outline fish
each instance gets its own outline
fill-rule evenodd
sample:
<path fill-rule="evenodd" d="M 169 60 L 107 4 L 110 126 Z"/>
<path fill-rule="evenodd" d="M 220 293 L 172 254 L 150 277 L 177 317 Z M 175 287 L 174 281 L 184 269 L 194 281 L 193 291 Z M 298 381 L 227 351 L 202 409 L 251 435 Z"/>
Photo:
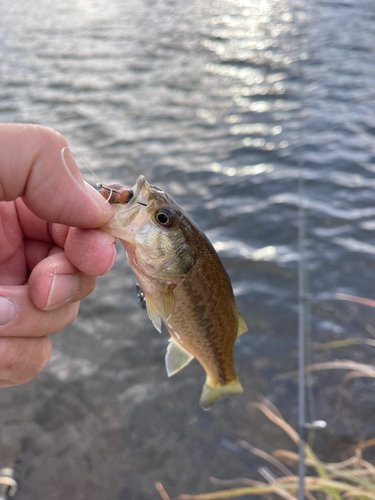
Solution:
<path fill-rule="evenodd" d="M 229 277 L 216 251 L 207 237 L 189 215 L 162 189 L 148 183 L 142 174 L 132 188 L 117 185 L 103 187 L 102 195 L 109 199 L 115 212 L 114 218 L 102 230 L 118 238 L 125 248 L 130 265 L 144 294 L 148 316 L 159 333 L 163 322 L 170 335 L 165 361 L 168 376 L 174 375 L 186 366 L 195 358 L 207 373 L 200 399 L 202 409 L 209 409 L 219 398 L 243 393 L 243 388 L 235 373 L 233 358 L 233 347 L 238 337 L 247 331 L 247 326 L 238 311 Z"/>

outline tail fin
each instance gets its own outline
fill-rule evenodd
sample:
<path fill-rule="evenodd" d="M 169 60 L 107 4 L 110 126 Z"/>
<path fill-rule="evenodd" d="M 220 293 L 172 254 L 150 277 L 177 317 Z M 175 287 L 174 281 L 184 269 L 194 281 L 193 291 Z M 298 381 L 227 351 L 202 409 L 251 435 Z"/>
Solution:
<path fill-rule="evenodd" d="M 239 380 L 238 379 L 226 385 L 220 386 L 212 386 L 207 379 L 203 388 L 200 400 L 200 405 L 204 410 L 208 410 L 214 403 L 218 398 L 234 395 L 240 394 L 243 392 L 243 388 Z"/>

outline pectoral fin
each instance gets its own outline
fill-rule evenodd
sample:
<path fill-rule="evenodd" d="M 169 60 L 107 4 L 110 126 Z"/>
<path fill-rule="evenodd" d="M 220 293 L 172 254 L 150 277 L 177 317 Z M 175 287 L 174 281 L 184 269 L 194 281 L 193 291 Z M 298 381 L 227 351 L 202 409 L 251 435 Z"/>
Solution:
<path fill-rule="evenodd" d="M 172 339 L 170 339 L 165 360 L 167 373 L 169 377 L 173 376 L 176 373 L 185 367 L 194 357 L 184 349 Z"/>
<path fill-rule="evenodd" d="M 163 293 L 163 305 L 165 321 L 168 321 L 168 319 L 174 310 L 176 301 L 175 296 L 172 289 L 171 288 L 167 288 Z"/>
<path fill-rule="evenodd" d="M 245 322 L 240 314 L 238 314 L 238 333 L 237 335 L 238 337 L 244 333 L 248 331 L 248 330 L 247 326 Z"/>
<path fill-rule="evenodd" d="M 157 312 L 155 308 L 154 304 L 147 294 L 145 296 L 146 304 L 148 315 L 154 326 L 160 333 L 161 331 L 161 318 Z"/>

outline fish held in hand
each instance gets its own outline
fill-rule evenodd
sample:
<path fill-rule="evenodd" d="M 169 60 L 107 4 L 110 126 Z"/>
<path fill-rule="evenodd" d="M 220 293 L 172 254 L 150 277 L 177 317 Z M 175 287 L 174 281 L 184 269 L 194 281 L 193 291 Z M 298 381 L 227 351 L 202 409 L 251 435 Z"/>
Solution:
<path fill-rule="evenodd" d="M 246 325 L 238 312 L 229 278 L 213 246 L 197 225 L 166 192 L 148 183 L 144 176 L 140 176 L 132 190 L 125 188 L 132 194 L 124 197 L 125 202 L 119 203 L 120 196 L 110 196 L 110 200 L 116 213 L 113 220 L 101 229 L 119 238 L 126 250 L 130 265 L 144 293 L 148 314 L 156 329 L 161 331 L 162 321 L 171 335 L 166 356 L 167 375 L 172 376 L 183 368 L 195 357 L 207 373 L 200 401 L 201 406 L 207 410 L 220 397 L 243 393 L 243 389 L 235 373 L 233 363 L 233 346 L 238 336 L 247 331 Z M 108 199 L 108 190 L 102 194 Z M 116 185 L 117 192 L 122 190 Z"/>

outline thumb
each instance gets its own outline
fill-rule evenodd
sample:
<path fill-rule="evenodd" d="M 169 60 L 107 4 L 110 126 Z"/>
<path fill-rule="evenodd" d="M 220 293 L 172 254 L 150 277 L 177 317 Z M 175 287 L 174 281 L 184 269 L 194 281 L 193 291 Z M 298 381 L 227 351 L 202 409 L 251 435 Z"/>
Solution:
<path fill-rule="evenodd" d="M 0 201 L 10 201 L 22 196 L 25 203 L 32 212 L 43 220 L 61 223 L 72 226 L 87 228 L 99 227 L 107 223 L 113 216 L 113 209 L 96 190 L 85 184 L 70 152 L 65 150 L 64 157 L 69 169 L 67 173 L 62 160 L 62 150 L 68 146 L 64 137 L 52 129 L 35 125 L 11 124 L 0 124 Z"/>

